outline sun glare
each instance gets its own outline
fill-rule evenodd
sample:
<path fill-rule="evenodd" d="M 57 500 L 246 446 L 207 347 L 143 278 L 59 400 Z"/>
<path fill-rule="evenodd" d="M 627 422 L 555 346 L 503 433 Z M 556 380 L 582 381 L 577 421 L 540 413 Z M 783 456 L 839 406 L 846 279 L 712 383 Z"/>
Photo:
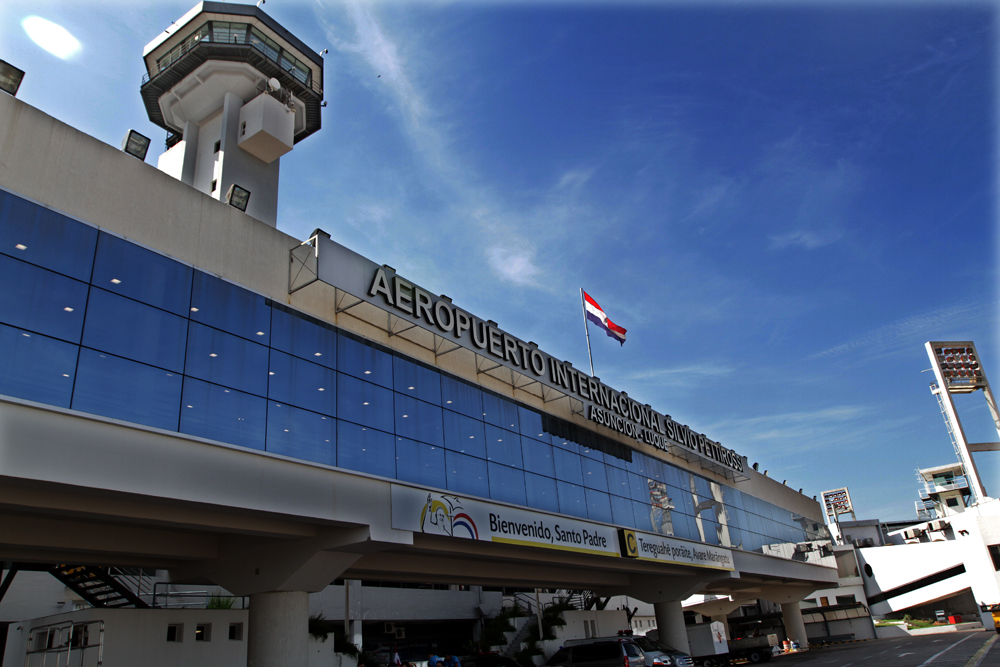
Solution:
<path fill-rule="evenodd" d="M 29 16 L 22 20 L 22 26 L 29 37 L 40 47 L 55 56 L 64 60 L 75 56 L 82 48 L 81 43 L 67 30 L 63 27 L 46 19 L 36 16 Z"/>

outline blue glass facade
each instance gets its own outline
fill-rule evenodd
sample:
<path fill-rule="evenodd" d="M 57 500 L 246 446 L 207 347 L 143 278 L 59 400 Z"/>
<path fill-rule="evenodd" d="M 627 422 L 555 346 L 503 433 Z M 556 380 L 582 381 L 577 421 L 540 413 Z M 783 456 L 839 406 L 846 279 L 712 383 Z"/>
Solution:
<path fill-rule="evenodd" d="M 282 306 L 252 292 L 4 192 L 0 193 L 0 394 L 16 397 L 449 491 L 735 548 L 759 551 L 762 545 L 807 540 L 806 525 L 782 508 L 602 438 Z"/>

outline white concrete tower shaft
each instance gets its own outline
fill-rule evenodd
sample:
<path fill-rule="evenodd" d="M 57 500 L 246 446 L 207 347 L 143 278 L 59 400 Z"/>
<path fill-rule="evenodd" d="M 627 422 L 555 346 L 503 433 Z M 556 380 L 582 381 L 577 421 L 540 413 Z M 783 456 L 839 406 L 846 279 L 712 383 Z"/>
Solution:
<path fill-rule="evenodd" d="M 147 71 L 140 90 L 151 121 L 168 131 L 167 150 L 159 157 L 158 168 L 215 199 L 225 201 L 233 185 L 249 193 L 246 213 L 272 226 L 276 225 L 280 157 L 291 150 L 296 143 L 319 129 L 323 94 L 323 59 L 256 6 L 203 1 L 146 46 L 143 55 Z"/>

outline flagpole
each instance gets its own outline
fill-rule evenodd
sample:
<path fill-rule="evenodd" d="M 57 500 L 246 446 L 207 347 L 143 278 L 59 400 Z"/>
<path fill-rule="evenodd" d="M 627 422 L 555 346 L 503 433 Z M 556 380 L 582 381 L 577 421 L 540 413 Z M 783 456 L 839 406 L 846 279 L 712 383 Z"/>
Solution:
<path fill-rule="evenodd" d="M 587 320 L 584 295 L 584 291 L 580 287 L 581 303 L 583 314 L 586 337 L 591 370 L 591 377 L 595 377 L 590 341 L 589 334 L 589 328 Z"/>

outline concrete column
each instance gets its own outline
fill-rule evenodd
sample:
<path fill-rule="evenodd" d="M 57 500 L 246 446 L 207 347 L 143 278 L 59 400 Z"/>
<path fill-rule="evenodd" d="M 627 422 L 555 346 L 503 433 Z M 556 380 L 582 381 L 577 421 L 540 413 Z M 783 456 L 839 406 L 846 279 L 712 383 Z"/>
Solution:
<path fill-rule="evenodd" d="M 189 186 L 193 186 L 197 155 L 198 154 L 199 132 L 200 128 L 198 124 L 192 121 L 188 121 L 185 125 L 183 133 L 184 149 L 184 153 L 180 180 Z"/>
<path fill-rule="evenodd" d="M 656 620 L 659 640 L 663 641 L 672 646 L 676 649 L 685 653 L 689 653 L 689 645 L 686 632 L 682 602 L 678 601 L 658 602 L 653 604 L 654 612 Z"/>
<path fill-rule="evenodd" d="M 728 622 L 728 618 L 725 614 L 721 614 L 710 617 L 712 622 L 718 622 L 722 623 L 725 629 L 725 637 L 728 642 L 731 638 L 729 625 Z"/>
<path fill-rule="evenodd" d="M 303 591 L 271 592 L 251 594 L 248 618 L 247 667 L 308 667 L 308 629 L 309 607 L 308 593 Z"/>
<path fill-rule="evenodd" d="M 801 650 L 808 649 L 809 643 L 801 613 L 799 602 L 781 603 L 782 616 L 785 629 L 789 640 L 797 642 Z"/>

